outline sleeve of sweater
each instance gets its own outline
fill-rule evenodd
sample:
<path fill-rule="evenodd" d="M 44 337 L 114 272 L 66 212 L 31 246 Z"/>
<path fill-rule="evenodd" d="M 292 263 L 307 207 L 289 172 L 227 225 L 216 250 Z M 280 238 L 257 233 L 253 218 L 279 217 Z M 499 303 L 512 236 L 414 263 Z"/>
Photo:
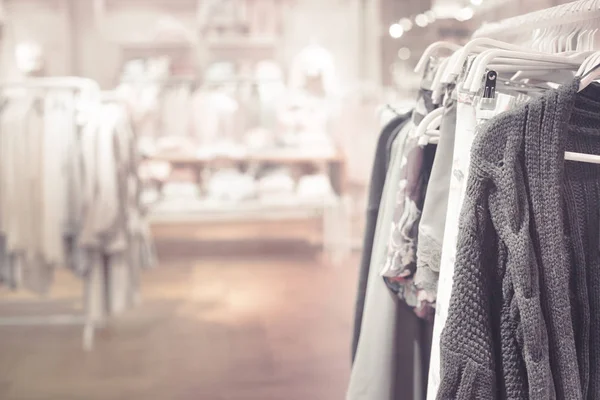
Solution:
<path fill-rule="evenodd" d="M 441 337 L 441 380 L 437 400 L 457 399 L 462 400 L 486 399 L 490 400 L 498 398 L 497 391 L 493 331 L 492 289 L 495 281 L 493 277 L 499 270 L 497 236 L 493 227 L 488 208 L 486 182 L 479 174 L 471 173 L 462 210 L 452 291 L 447 321 Z"/>

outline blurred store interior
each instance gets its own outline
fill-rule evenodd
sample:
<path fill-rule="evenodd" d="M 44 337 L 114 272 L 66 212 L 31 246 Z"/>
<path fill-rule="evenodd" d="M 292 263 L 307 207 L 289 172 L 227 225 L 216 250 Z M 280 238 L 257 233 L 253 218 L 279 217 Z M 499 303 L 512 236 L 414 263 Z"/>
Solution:
<path fill-rule="evenodd" d="M 351 352 L 356 297 L 375 151 L 381 129 L 390 119 L 413 110 L 423 76 L 413 70 L 427 46 L 440 40 L 464 45 L 482 24 L 562 4 L 551 0 L 0 0 L 0 92 L 0 398 L 4 400 L 116 400 L 121 399 L 172 400 L 334 400 L 346 398 L 352 365 Z"/>

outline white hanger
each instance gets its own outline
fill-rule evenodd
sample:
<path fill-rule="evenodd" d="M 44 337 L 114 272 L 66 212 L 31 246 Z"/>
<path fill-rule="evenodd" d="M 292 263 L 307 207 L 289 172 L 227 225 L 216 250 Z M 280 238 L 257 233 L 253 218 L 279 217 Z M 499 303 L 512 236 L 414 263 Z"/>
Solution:
<path fill-rule="evenodd" d="M 575 69 L 579 67 L 585 58 L 586 54 L 581 53 L 568 56 L 538 53 L 532 53 L 518 52 L 503 50 L 492 50 L 481 54 L 479 59 L 470 70 L 464 87 L 474 94 L 480 90 L 482 82 L 482 78 L 485 72 L 487 65 L 496 57 L 522 58 L 527 60 L 542 61 L 543 63 L 539 69 L 551 69 L 568 68 Z M 547 63 L 557 63 L 554 67 L 548 67 Z"/>
<path fill-rule="evenodd" d="M 440 134 L 440 132 L 441 131 L 433 129 L 435 130 L 428 130 L 426 133 L 426 135 L 428 139 L 427 143 L 430 144 L 439 144 Z"/>
<path fill-rule="evenodd" d="M 581 79 L 578 92 L 580 92 L 592 83 L 600 78 L 600 64 L 596 61 L 598 61 L 598 53 L 590 57 L 597 63 L 594 64 L 588 63 L 587 67 L 577 76 L 581 76 Z"/>
<path fill-rule="evenodd" d="M 600 18 L 600 4 L 595 0 L 582 0 L 561 5 L 555 7 L 511 18 L 495 23 L 486 24 L 475 32 L 474 37 L 497 37 L 513 36 L 519 33 L 535 30 L 546 32 L 551 30 L 555 32 L 557 26 L 576 23 L 580 24 L 590 20 Z M 542 48 L 534 46 L 533 48 L 539 50 Z"/>
<path fill-rule="evenodd" d="M 458 50 L 458 55 L 453 59 L 453 63 L 447 70 L 442 79 L 442 83 L 451 83 L 461 72 L 464 64 L 471 53 L 478 53 L 490 48 L 498 48 L 507 50 L 522 51 L 531 51 L 531 49 L 527 49 L 521 46 L 516 45 L 488 38 L 478 38 L 472 40 L 465 45 L 462 49 Z"/>
<path fill-rule="evenodd" d="M 598 61 L 600 57 L 600 52 L 595 52 L 591 54 L 585 59 L 576 73 L 576 76 L 582 76 L 586 74 L 593 66 L 597 65 Z"/>
<path fill-rule="evenodd" d="M 415 131 L 415 136 L 419 138 L 419 144 L 422 144 L 422 141 L 424 141 L 426 145 L 429 141 L 427 134 L 427 132 L 433 129 L 439 128 L 444 111 L 443 106 L 432 111 L 424 117 L 417 127 Z"/>
<path fill-rule="evenodd" d="M 423 54 L 419 60 L 415 68 L 415 72 L 421 76 L 424 74 L 427 63 L 432 56 L 436 53 L 441 50 L 449 50 L 454 51 L 458 50 L 461 46 L 457 44 L 449 42 L 444 41 L 440 41 L 434 43 L 427 47 Z"/>

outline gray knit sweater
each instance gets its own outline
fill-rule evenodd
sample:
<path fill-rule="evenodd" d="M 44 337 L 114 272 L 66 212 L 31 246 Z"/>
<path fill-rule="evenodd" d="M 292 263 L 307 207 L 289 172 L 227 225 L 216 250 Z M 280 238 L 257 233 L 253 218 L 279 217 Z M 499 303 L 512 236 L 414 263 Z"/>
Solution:
<path fill-rule="evenodd" d="M 563 160 L 565 150 L 600 155 L 600 89 L 594 85 L 579 93 L 577 80 L 490 121 L 477 136 L 472 151 L 472 162 L 462 214 L 450 310 L 441 343 L 442 380 L 437 399 L 595 399 L 600 397 L 600 166 Z"/>

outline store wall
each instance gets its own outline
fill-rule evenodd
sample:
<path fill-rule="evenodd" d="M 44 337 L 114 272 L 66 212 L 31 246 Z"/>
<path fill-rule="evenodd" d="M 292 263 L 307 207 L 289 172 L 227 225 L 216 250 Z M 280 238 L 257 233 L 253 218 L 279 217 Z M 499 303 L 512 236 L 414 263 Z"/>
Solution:
<path fill-rule="evenodd" d="M 109 42 L 103 37 L 103 33 L 97 29 L 93 11 L 93 6 L 91 1 L 72 1 L 73 11 L 73 24 L 72 31 L 75 32 L 74 36 L 73 51 L 74 55 L 73 70 L 73 74 L 89 77 L 98 81 L 101 86 L 105 88 L 109 88 L 114 84 L 114 80 L 119 67 L 120 57 L 119 47 Z"/>
<path fill-rule="evenodd" d="M 62 0 L 4 0 L 4 7 L 6 16 L 2 32 L 2 58 L 0 65 L 3 79 L 11 79 L 19 76 L 15 61 L 14 53 L 15 46 L 21 43 L 33 42 L 39 44 L 43 49 L 45 64 L 44 72 L 51 75 L 63 74 L 69 71 L 70 57 L 69 41 L 70 29 L 69 22 L 67 18 L 66 2 Z"/>
<path fill-rule="evenodd" d="M 15 76 L 15 69 L 13 64 L 14 44 L 25 41 L 33 41 L 41 44 L 47 57 L 46 74 L 51 75 L 64 75 L 75 74 L 91 77 L 107 88 L 113 86 L 124 56 L 121 44 L 127 42 L 152 41 L 159 33 L 164 25 L 178 25 L 190 35 L 192 40 L 202 40 L 197 35 L 195 8 L 195 1 L 132 0 L 106 1 L 106 11 L 99 27 L 94 16 L 94 0 L 5 0 L 7 15 L 3 38 L 3 57 L 2 68 L 5 77 Z M 364 79 L 378 83 L 380 75 L 378 43 L 379 33 L 377 0 L 296 0 L 286 7 L 284 22 L 285 32 L 279 46 L 278 57 L 287 67 L 297 52 L 310 43 L 319 44 L 333 52 L 342 84 L 350 86 Z M 199 62 L 204 61 L 200 52 L 196 55 Z M 363 33 L 366 41 L 361 40 Z"/>
<path fill-rule="evenodd" d="M 132 43 L 149 43 L 155 40 L 161 40 L 160 36 L 165 27 L 177 26 L 192 39 L 195 33 L 195 9 L 191 7 L 181 7 L 169 8 L 168 2 L 139 1 L 131 2 L 110 2 L 98 20 L 94 18 L 93 2 L 88 0 L 71 0 L 75 7 L 75 19 L 74 36 L 78 38 L 75 47 L 76 57 L 75 70 L 77 74 L 90 77 L 98 81 L 103 87 L 109 88 L 115 85 L 123 61 L 128 55 Z"/>

